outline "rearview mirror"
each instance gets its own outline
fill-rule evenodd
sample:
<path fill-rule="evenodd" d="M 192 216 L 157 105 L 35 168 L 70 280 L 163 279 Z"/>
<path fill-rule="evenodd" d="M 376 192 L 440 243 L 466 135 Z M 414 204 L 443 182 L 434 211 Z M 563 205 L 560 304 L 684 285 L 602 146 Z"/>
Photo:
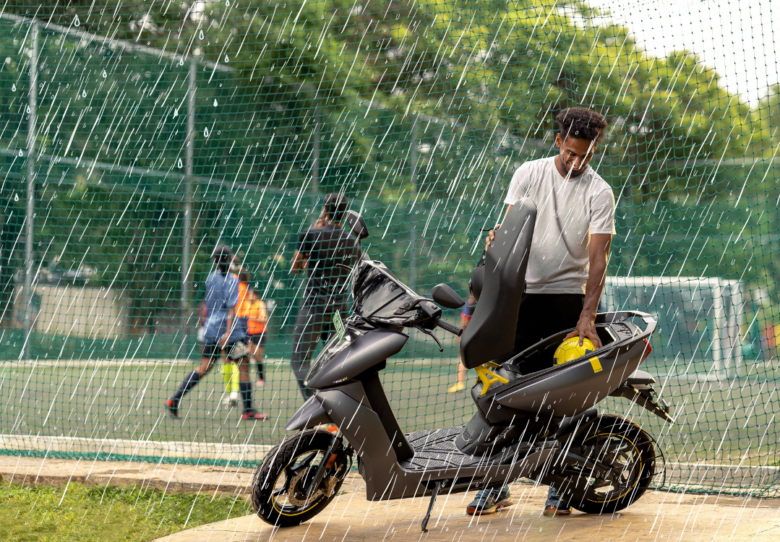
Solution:
<path fill-rule="evenodd" d="M 361 240 L 368 237 L 369 233 L 365 222 L 362 216 L 355 211 L 350 210 L 345 212 L 345 221 L 349 227 L 353 235 Z"/>
<path fill-rule="evenodd" d="M 455 309 L 462 307 L 465 303 L 465 302 L 449 285 L 442 283 L 433 287 L 431 294 L 432 299 L 439 305 L 446 308 Z"/>

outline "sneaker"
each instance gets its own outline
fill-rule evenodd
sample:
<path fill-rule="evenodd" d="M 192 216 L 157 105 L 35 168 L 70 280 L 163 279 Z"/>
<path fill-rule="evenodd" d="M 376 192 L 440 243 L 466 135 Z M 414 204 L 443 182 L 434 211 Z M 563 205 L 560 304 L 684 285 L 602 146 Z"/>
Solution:
<path fill-rule="evenodd" d="M 508 487 L 505 486 L 500 489 L 486 489 L 478 491 L 476 497 L 467 507 L 466 514 L 473 515 L 487 515 L 492 514 L 513 504 Z"/>
<path fill-rule="evenodd" d="M 166 399 L 165 404 L 166 410 L 169 416 L 174 419 L 179 419 L 178 408 L 178 404 L 174 400 L 169 398 L 170 399 Z"/>
<path fill-rule="evenodd" d="M 450 387 L 447 391 L 449 393 L 455 393 L 464 390 L 466 386 L 465 387 L 465 382 L 457 382 L 457 383 Z"/>
<path fill-rule="evenodd" d="M 547 506 L 542 514 L 547 517 L 570 515 L 571 513 L 571 508 L 558 508 L 554 506 Z"/>
<path fill-rule="evenodd" d="M 264 387 L 265 384 L 263 379 L 258 379 L 256 382 L 255 387 L 259 389 L 260 388 Z"/>
<path fill-rule="evenodd" d="M 269 417 L 267 414 L 259 413 L 253 411 L 243 412 L 241 419 L 244 420 L 265 420 Z"/>

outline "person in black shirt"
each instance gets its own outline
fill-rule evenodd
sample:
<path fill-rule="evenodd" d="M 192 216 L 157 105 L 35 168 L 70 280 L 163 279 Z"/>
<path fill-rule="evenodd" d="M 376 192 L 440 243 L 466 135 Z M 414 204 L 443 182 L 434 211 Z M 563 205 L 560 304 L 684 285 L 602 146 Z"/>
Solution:
<path fill-rule="evenodd" d="M 298 247 L 292 262 L 292 272 L 296 274 L 302 270 L 307 270 L 308 274 L 304 292 L 304 298 L 295 323 L 293 341 L 292 368 L 304 399 L 310 398 L 313 394 L 304 384 L 308 372 L 311 355 L 322 334 L 326 340 L 332 317 L 337 310 L 344 312 L 348 290 L 348 278 L 360 255 L 358 241 L 347 231 L 341 228 L 341 222 L 348 205 L 348 199 L 341 194 L 328 194 L 325 199 L 321 216 L 313 226 L 301 234 Z"/>

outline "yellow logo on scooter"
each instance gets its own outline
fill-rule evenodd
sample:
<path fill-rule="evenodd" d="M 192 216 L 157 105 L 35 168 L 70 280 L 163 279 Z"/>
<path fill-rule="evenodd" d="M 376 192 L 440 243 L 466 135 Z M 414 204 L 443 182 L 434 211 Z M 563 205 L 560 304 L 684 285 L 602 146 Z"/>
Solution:
<path fill-rule="evenodd" d="M 579 337 L 572 337 L 559 345 L 554 354 L 554 359 L 555 365 L 560 365 L 583 357 L 590 353 L 595 351 L 595 347 L 590 339 L 584 337 L 582 346 L 579 345 Z M 597 357 L 594 357 L 589 360 L 595 373 L 602 371 L 602 367 Z"/>

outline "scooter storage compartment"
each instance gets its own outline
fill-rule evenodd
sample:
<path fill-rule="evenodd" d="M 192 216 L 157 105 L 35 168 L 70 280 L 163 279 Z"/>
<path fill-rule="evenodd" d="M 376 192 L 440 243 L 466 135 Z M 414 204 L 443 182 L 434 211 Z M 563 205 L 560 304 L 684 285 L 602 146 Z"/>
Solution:
<path fill-rule="evenodd" d="M 641 362 L 645 346 L 642 340 L 623 346 L 618 346 L 591 358 L 584 358 L 550 368 L 515 382 L 504 385 L 496 394 L 495 399 L 499 404 L 541 417 L 549 417 L 572 416 L 591 408 L 617 388 L 635 371 Z"/>

